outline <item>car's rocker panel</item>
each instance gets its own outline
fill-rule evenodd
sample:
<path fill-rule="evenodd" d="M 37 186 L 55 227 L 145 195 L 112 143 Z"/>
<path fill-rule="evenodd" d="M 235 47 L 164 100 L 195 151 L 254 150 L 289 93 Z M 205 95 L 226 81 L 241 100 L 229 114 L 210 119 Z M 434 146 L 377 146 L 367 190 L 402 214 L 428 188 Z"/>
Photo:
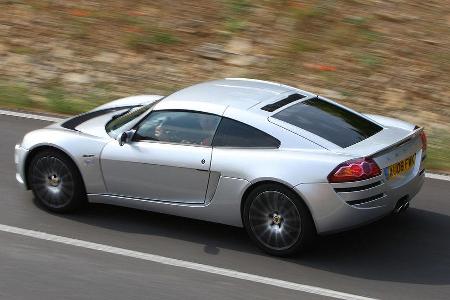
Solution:
<path fill-rule="evenodd" d="M 88 194 L 89 201 L 95 203 L 102 203 L 122 206 L 163 213 L 181 216 L 196 219 L 220 223 L 233 226 L 242 227 L 241 210 L 241 199 L 243 195 L 243 191 L 251 185 L 248 181 L 241 179 L 226 177 L 220 177 L 213 199 L 209 202 L 202 204 L 196 204 L 182 203 L 140 198 L 133 198 L 116 195 L 106 194 Z"/>

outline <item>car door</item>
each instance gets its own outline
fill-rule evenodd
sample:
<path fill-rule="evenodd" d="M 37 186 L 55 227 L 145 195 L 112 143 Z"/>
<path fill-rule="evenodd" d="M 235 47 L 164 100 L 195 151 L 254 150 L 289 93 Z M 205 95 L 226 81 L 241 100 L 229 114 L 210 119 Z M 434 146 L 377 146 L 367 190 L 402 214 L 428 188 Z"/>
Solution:
<path fill-rule="evenodd" d="M 152 112 L 138 124 L 132 141 L 121 146 L 117 141 L 113 141 L 106 145 L 101 156 L 101 162 L 105 183 L 109 194 L 118 195 L 141 199 L 146 199 L 182 203 L 204 203 L 209 177 L 212 147 L 211 142 L 221 118 L 216 115 L 190 111 L 166 110 Z"/>

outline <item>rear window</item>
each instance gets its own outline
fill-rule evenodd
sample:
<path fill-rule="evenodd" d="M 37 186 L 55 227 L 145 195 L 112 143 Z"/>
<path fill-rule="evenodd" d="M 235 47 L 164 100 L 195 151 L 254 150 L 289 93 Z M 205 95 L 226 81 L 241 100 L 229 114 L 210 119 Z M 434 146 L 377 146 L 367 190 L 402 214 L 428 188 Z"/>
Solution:
<path fill-rule="evenodd" d="M 353 145 L 373 135 L 382 130 L 382 127 L 350 111 L 318 98 L 309 99 L 293 105 L 273 115 L 273 117 L 308 131 L 321 137 L 343 148 Z"/>

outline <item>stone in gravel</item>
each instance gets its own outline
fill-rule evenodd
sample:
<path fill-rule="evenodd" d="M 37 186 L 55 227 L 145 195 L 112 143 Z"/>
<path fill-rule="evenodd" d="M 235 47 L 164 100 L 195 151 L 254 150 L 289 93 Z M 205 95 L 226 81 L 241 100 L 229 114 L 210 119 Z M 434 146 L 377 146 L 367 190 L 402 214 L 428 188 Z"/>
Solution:
<path fill-rule="evenodd" d="M 51 52 L 51 55 L 58 58 L 65 58 L 65 59 L 73 57 L 73 50 L 61 47 L 55 47 L 57 48 L 53 48 Z"/>
<path fill-rule="evenodd" d="M 254 64 L 258 59 L 257 57 L 248 55 L 232 55 L 226 59 L 226 63 L 231 65 L 240 66 L 248 66 Z"/>
<path fill-rule="evenodd" d="M 203 28 L 206 22 L 199 20 L 191 20 L 182 22 L 177 26 L 176 30 L 180 32 L 197 35 L 200 36 L 205 36 L 209 33 Z"/>
<path fill-rule="evenodd" d="M 392 22 L 401 23 L 418 19 L 418 17 L 410 15 L 403 14 L 399 14 L 394 12 L 390 12 L 384 11 L 386 12 L 376 12 L 375 15 L 379 17 L 381 19 Z"/>
<path fill-rule="evenodd" d="M 56 72 L 50 69 L 46 68 L 39 67 L 37 66 L 32 69 L 33 76 L 37 79 L 42 80 L 50 80 L 55 79 L 58 75 Z"/>
<path fill-rule="evenodd" d="M 2 61 L 6 64 L 11 65 L 25 65 L 25 67 L 27 66 L 30 60 L 30 58 L 26 55 L 9 53 L 6 59 Z"/>
<path fill-rule="evenodd" d="M 3 54 L 7 52 L 8 48 L 4 44 L 0 43 L 0 54 Z"/>
<path fill-rule="evenodd" d="M 253 48 L 251 40 L 245 39 L 237 37 L 230 40 L 224 49 L 225 52 L 231 54 L 226 58 L 226 63 L 230 65 L 241 66 L 248 66 L 253 64 L 259 59 L 251 54 Z"/>
<path fill-rule="evenodd" d="M 0 24 L 0 36 L 4 36 L 8 37 L 9 32 L 11 28 L 11 26 L 2 24 Z"/>
<path fill-rule="evenodd" d="M 441 41 L 429 39 L 422 39 L 421 41 L 428 44 L 433 45 L 439 45 L 444 43 Z"/>
<path fill-rule="evenodd" d="M 112 64 L 116 63 L 120 58 L 120 55 L 115 53 L 109 52 L 101 52 L 93 58 L 94 61 Z"/>
<path fill-rule="evenodd" d="M 210 43 L 206 43 L 201 45 L 193 51 L 196 53 L 201 57 L 209 59 L 217 60 L 221 60 L 225 58 L 225 53 L 222 45 Z"/>
<path fill-rule="evenodd" d="M 117 77 L 110 73 L 106 72 L 97 71 L 94 71 L 90 72 L 90 77 L 94 80 L 92 81 L 100 82 L 117 83 L 118 81 Z"/>
<path fill-rule="evenodd" d="M 408 102 L 407 99 L 407 91 L 396 88 L 387 88 L 381 97 L 384 101 L 383 102 L 385 107 L 391 109 L 395 110 L 396 109 L 400 110 L 405 108 L 406 107 Z"/>
<path fill-rule="evenodd" d="M 333 90 L 327 89 L 320 89 L 320 94 L 325 97 L 329 98 L 333 100 L 341 100 L 345 98 L 346 97 L 339 92 Z"/>
<path fill-rule="evenodd" d="M 71 83 L 82 84 L 86 84 L 91 82 L 91 80 L 90 76 L 86 74 L 76 73 L 68 73 L 63 75 L 63 80 Z"/>
<path fill-rule="evenodd" d="M 252 49 L 252 43 L 248 39 L 238 38 L 233 38 L 225 47 L 225 52 L 233 54 L 241 54 L 239 55 L 251 53 Z"/>
<path fill-rule="evenodd" d="M 379 73 L 375 73 L 369 77 L 369 80 L 372 82 L 381 83 L 383 84 L 389 82 L 391 80 L 390 77 L 384 76 L 384 75 Z"/>

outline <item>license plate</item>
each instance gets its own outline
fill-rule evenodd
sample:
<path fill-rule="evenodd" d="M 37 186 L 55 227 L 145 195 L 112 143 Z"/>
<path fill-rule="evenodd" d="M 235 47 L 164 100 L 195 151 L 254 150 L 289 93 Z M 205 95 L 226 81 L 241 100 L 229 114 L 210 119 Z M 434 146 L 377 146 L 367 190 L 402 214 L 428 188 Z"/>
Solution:
<path fill-rule="evenodd" d="M 385 171 L 388 179 L 391 179 L 399 175 L 407 172 L 411 169 L 412 169 L 415 163 L 416 158 L 416 154 L 415 154 L 411 156 L 387 167 Z"/>

